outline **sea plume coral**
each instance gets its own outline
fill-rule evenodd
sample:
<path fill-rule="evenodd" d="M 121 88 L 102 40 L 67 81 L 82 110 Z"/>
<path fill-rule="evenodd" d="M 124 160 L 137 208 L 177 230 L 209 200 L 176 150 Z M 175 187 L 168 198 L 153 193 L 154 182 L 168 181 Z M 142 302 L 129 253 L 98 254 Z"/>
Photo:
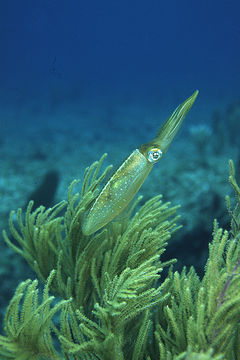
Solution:
<path fill-rule="evenodd" d="M 37 281 L 28 280 L 20 284 L 6 312 L 4 328 L 4 334 L 0 338 L 0 351 L 1 359 L 76 359 L 166 360 L 198 359 L 203 360 L 240 359 L 239 334 L 240 297 L 238 290 L 240 285 L 239 247 L 239 207 L 240 191 L 235 179 L 234 168 L 231 162 L 231 182 L 237 194 L 238 204 L 234 210 L 230 210 L 230 201 L 228 200 L 229 211 L 232 217 L 231 233 L 219 228 L 215 220 L 213 240 L 209 247 L 209 256 L 204 277 L 200 280 L 193 267 L 188 272 L 185 268 L 181 273 L 174 272 L 171 265 L 168 275 L 162 280 L 160 276 L 163 268 L 173 264 L 176 260 L 162 261 L 161 257 L 172 234 L 178 229 L 176 213 L 178 206 L 172 207 L 170 203 L 163 203 L 159 195 L 139 207 L 139 199 L 121 216 L 98 232 L 90 236 L 83 235 L 81 224 L 84 216 L 98 194 L 101 183 L 105 180 L 110 168 L 100 171 L 105 155 L 85 171 L 82 189 L 78 192 L 79 181 L 74 181 L 70 186 L 67 200 L 50 209 L 42 207 L 32 210 L 32 201 L 24 214 L 21 209 L 17 211 L 17 226 L 13 220 L 14 212 L 11 213 L 9 221 L 11 236 L 3 232 L 4 239 L 11 248 L 25 258 L 45 286 L 42 298 L 38 296 Z M 12 242 L 14 237 L 18 244 Z M 55 297 L 49 295 L 51 291 Z"/>

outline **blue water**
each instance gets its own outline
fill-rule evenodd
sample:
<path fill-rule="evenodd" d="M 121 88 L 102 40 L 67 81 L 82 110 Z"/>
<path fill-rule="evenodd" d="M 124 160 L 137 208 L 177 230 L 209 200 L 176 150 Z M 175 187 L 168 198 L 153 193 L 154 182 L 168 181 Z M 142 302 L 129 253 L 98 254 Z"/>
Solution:
<path fill-rule="evenodd" d="M 177 1 L 110 0 L 106 1 L 52 0 L 33 1 L 29 0 L 9 0 L 0 4 L 0 67 L 0 102 L 2 109 L 13 108 L 17 114 L 4 122 L 4 127 L 21 120 L 21 127 L 38 118 L 39 114 L 51 114 L 58 111 L 64 105 L 65 111 L 74 113 L 77 107 L 76 117 L 71 126 L 76 127 L 80 120 L 86 127 L 98 125 L 99 129 L 106 127 L 109 132 L 108 122 L 114 123 L 112 113 L 122 105 L 137 110 L 145 109 L 149 113 L 156 110 L 165 116 L 181 101 L 191 94 L 197 87 L 200 91 L 200 96 L 192 117 L 196 119 L 211 117 L 211 111 L 217 108 L 222 109 L 223 105 L 239 97 L 240 30 L 239 19 L 240 6 L 238 0 L 193 2 L 189 0 Z M 104 122 L 98 114 L 105 108 L 111 120 Z M 91 120 L 85 120 L 77 114 L 92 114 Z M 132 116 L 132 124 L 138 125 L 139 116 Z M 27 116 L 19 117 L 24 107 L 28 109 Z M 51 116 L 47 119 L 54 125 L 55 119 Z M 58 116 L 57 122 L 65 121 Z"/>

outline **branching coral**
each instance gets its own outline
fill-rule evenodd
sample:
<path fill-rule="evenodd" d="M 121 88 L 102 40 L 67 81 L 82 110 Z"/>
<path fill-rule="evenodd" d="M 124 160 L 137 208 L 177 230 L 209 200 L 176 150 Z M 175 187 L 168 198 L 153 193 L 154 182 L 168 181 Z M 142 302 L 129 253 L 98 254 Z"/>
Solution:
<path fill-rule="evenodd" d="M 8 307 L 5 317 L 5 324 L 4 328 L 7 336 L 0 336 L 0 353 L 2 359 L 31 360 L 42 358 L 55 360 L 60 359 L 54 347 L 51 333 L 52 333 L 55 326 L 52 321 L 53 316 L 69 301 L 61 301 L 51 308 L 54 297 L 49 295 L 49 287 L 54 276 L 55 271 L 53 270 L 47 279 L 42 298 L 42 301 L 39 305 L 38 288 L 37 290 L 38 281 L 27 280 L 19 285 Z"/>
<path fill-rule="evenodd" d="M 238 204 L 234 210 L 230 210 L 230 199 L 226 200 L 232 219 L 230 232 L 224 231 L 214 222 L 213 240 L 209 247 L 209 254 L 204 277 L 200 279 L 193 268 L 174 273 L 172 267 L 175 260 L 161 262 L 161 257 L 172 234 L 178 229 L 176 212 L 177 206 L 171 207 L 170 203 L 162 203 L 161 196 L 155 197 L 139 208 L 139 198 L 123 215 L 107 225 L 99 232 L 89 236 L 83 234 L 81 225 L 84 217 L 99 192 L 99 187 L 108 174 L 110 167 L 100 172 L 105 155 L 85 171 L 81 192 L 77 191 L 79 181 L 74 181 L 69 188 L 68 200 L 61 203 L 50 209 L 40 207 L 32 211 L 33 205 L 31 201 L 24 215 L 20 208 L 17 212 L 17 225 L 14 221 L 14 211 L 10 215 L 9 226 L 12 238 L 4 230 L 3 235 L 8 245 L 27 260 L 45 286 L 42 299 L 39 300 L 37 282 L 28 280 L 19 285 L 6 312 L 4 330 L 5 334 L 0 337 L 0 359 L 57 359 L 146 360 L 207 360 L 240 359 L 239 339 L 240 294 L 238 290 L 240 285 L 239 206 L 240 192 L 235 177 L 233 163 L 231 163 L 231 175 L 230 180 L 236 192 Z M 163 268 L 171 265 L 168 276 L 163 280 L 159 279 Z M 57 297 L 49 296 L 49 290 Z M 134 208 L 139 210 L 133 216 Z M 18 243 L 12 241 L 13 237 Z"/>

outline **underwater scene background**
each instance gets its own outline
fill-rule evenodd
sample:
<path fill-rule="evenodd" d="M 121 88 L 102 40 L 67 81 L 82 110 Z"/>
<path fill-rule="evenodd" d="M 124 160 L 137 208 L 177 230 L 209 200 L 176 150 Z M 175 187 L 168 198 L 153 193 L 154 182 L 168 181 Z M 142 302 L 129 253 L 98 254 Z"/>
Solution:
<path fill-rule="evenodd" d="M 240 6 L 238 1 L 189 1 L 132 0 L 112 1 L 10 0 L 0 3 L 0 185 L 0 229 L 7 229 L 9 212 L 20 207 L 25 209 L 29 199 L 34 199 L 36 206 L 43 205 L 49 207 L 67 197 L 67 188 L 73 179 L 82 179 L 85 168 L 107 151 L 106 164 L 113 164 L 115 168 L 139 145 L 152 139 L 161 124 L 183 100 L 192 94 L 195 89 L 199 89 L 199 95 L 180 132 L 165 157 L 156 165 L 139 192 L 145 201 L 156 195 L 163 194 L 164 201 L 171 201 L 173 205 L 181 204 L 180 214 L 183 227 L 168 245 L 165 260 L 174 257 L 179 258 L 175 269 L 181 269 L 183 265 L 194 266 L 201 277 L 212 231 L 213 218 L 217 218 L 221 226 L 229 229 L 229 218 L 226 212 L 225 195 L 232 193 L 228 181 L 228 158 L 234 159 L 238 180 L 240 172 L 240 95 L 239 91 L 240 75 L 240 31 L 239 18 Z M 1 316 L 18 283 L 23 280 L 34 275 L 24 261 L 11 251 L 2 240 L 0 244 L 0 294 Z"/>

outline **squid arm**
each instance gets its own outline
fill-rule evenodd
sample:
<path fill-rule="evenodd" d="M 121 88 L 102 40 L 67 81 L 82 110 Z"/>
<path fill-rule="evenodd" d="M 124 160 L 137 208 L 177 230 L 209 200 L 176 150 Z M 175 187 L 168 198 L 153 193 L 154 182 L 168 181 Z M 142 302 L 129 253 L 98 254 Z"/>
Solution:
<path fill-rule="evenodd" d="M 156 137 L 151 141 L 142 145 L 137 149 L 136 148 L 116 171 L 101 191 L 95 200 L 89 211 L 82 220 L 82 232 L 86 235 L 90 235 L 100 229 L 114 218 L 128 205 L 143 183 L 155 163 L 158 162 L 167 150 L 179 130 L 186 115 L 191 108 L 198 94 L 197 89 L 189 98 L 179 105 L 158 131 Z"/>

